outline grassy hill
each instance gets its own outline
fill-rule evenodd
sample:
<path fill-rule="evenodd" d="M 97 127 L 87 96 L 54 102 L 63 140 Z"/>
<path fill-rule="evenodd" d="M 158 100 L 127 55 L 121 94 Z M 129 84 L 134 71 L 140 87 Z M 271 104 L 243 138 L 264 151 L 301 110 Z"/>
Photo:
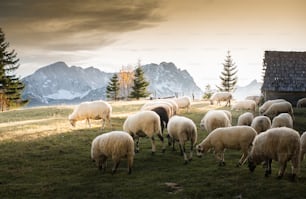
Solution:
<path fill-rule="evenodd" d="M 91 160 L 90 155 L 91 141 L 101 133 L 99 120 L 92 122 L 92 128 L 87 128 L 86 122 L 78 122 L 76 128 L 71 127 L 67 118 L 72 111 L 73 107 L 63 106 L 44 107 L 16 110 L 0 113 L 0 198 L 147 198 L 306 198 L 305 186 L 306 180 L 306 162 L 302 163 L 298 182 L 290 182 L 288 174 L 292 171 L 289 164 L 284 178 L 280 180 L 276 179 L 278 167 L 278 162 L 273 163 L 272 174 L 269 178 L 264 177 L 264 169 L 258 166 L 254 173 L 250 173 L 246 165 L 239 168 L 235 166 L 241 155 L 239 151 L 229 150 L 225 152 L 226 166 L 222 167 L 218 165 L 212 153 L 205 154 L 202 158 L 194 157 L 192 162 L 185 165 L 178 148 L 174 152 L 169 146 L 164 154 L 161 151 L 161 142 L 157 139 L 157 151 L 155 155 L 151 156 L 151 145 L 149 139 L 143 138 L 140 143 L 140 153 L 136 153 L 132 175 L 127 175 L 127 164 L 125 160 L 122 161 L 115 175 L 111 175 L 112 163 L 110 159 L 106 173 L 102 174 Z M 113 114 L 112 118 L 113 130 L 121 130 L 126 116 L 139 110 L 144 102 L 118 102 L 112 103 L 113 109 Z M 182 110 L 181 114 L 190 118 L 197 124 L 199 136 L 198 142 L 202 141 L 208 134 L 199 128 L 199 122 L 207 110 L 221 107 L 211 106 L 206 102 L 197 102 L 193 104 L 190 114 Z M 295 110 L 295 128 L 300 132 L 306 130 L 305 120 L 306 114 L 306 109 Z M 238 115 L 242 113 L 232 111 L 234 124 L 236 124 Z M 105 131 L 111 131 L 107 125 Z"/>

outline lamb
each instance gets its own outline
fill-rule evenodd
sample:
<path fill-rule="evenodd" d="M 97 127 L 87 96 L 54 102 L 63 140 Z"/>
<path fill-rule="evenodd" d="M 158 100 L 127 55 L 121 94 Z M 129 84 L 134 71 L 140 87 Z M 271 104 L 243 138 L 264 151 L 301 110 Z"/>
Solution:
<path fill-rule="evenodd" d="M 251 127 L 247 126 L 234 126 L 232 127 L 228 127 L 218 128 L 211 132 L 200 144 L 196 146 L 197 151 L 197 155 L 201 157 L 203 153 L 204 153 L 211 149 L 214 149 L 216 159 L 219 160 L 219 165 L 223 166 L 225 165 L 224 156 L 224 149 L 232 149 L 241 150 L 243 153 L 237 165 L 238 166 L 243 165 L 247 159 L 249 150 L 251 146 L 253 140 L 257 134 L 255 130 Z"/>
<path fill-rule="evenodd" d="M 211 132 L 215 129 L 221 127 L 227 127 L 231 126 L 231 115 L 229 111 L 219 110 L 209 110 L 202 119 L 200 123 L 201 129 L 207 129 L 205 130 L 209 133 Z"/>
<path fill-rule="evenodd" d="M 300 161 L 302 162 L 304 159 L 304 155 L 306 152 L 306 131 L 301 135 L 300 140 L 301 145 L 300 154 Z"/>
<path fill-rule="evenodd" d="M 291 103 L 287 102 L 279 102 L 277 103 L 273 103 L 263 114 L 263 115 L 268 116 L 271 120 L 276 116 L 281 113 L 289 113 L 291 116 L 293 120 L 294 118 L 293 111 Z"/>
<path fill-rule="evenodd" d="M 182 116 L 173 116 L 169 121 L 167 129 L 170 138 L 169 139 L 169 145 L 171 145 L 171 141 L 172 139 L 173 149 L 174 151 L 174 146 L 176 140 L 177 142 L 178 140 L 181 153 L 184 156 L 185 164 L 192 160 L 193 152 L 193 148 L 195 145 L 197 141 L 197 129 L 195 123 L 190 119 L 186 117 Z M 190 154 L 188 159 L 185 150 L 185 143 L 190 140 L 191 142 L 190 147 Z"/>
<path fill-rule="evenodd" d="M 255 129 L 258 134 L 260 134 L 260 133 L 265 131 L 271 128 L 271 122 L 270 118 L 269 118 L 265 116 L 258 116 L 254 118 L 251 124 L 251 127 Z"/>
<path fill-rule="evenodd" d="M 258 164 L 265 162 L 267 165 L 265 172 L 265 176 L 268 177 L 271 173 L 271 166 L 272 160 L 278 161 L 280 165 L 278 174 L 278 178 L 282 177 L 286 168 L 287 162 L 291 160 L 292 166 L 292 179 L 294 180 L 299 169 L 300 161 L 300 137 L 298 132 L 293 129 L 285 127 L 278 128 L 273 128 L 266 131 L 257 136 L 254 140 L 252 149 L 251 150 L 250 155 L 248 159 L 248 166 L 251 172 L 253 172 Z"/>
<path fill-rule="evenodd" d="M 255 96 L 248 96 L 244 99 L 247 100 L 251 100 L 255 101 L 256 105 L 260 105 L 259 104 L 261 100 L 261 96 L 253 95 Z"/>
<path fill-rule="evenodd" d="M 242 101 L 238 101 L 232 106 L 231 110 L 250 110 L 254 112 L 255 112 L 256 106 L 256 102 L 253 100 L 240 100 Z"/>
<path fill-rule="evenodd" d="M 252 122 L 254 118 L 254 117 L 253 113 L 249 112 L 244 112 L 246 113 L 241 114 L 238 118 L 237 126 L 243 126 L 241 125 L 251 126 Z"/>
<path fill-rule="evenodd" d="M 109 124 L 109 127 L 112 128 L 111 122 L 111 118 L 112 108 L 110 104 L 104 101 L 100 100 L 98 101 L 84 102 L 78 105 L 74 110 L 72 114 L 70 114 L 68 118 L 72 126 L 75 127 L 77 121 L 84 120 L 86 119 L 89 126 L 90 127 L 91 127 L 90 120 L 91 119 L 97 120 L 102 119 L 102 124 L 101 129 L 104 129 L 105 125 L 105 121 L 107 120 Z"/>
<path fill-rule="evenodd" d="M 107 159 L 111 157 L 113 161 L 112 175 L 115 173 L 119 165 L 121 159 L 126 157 L 128 165 L 128 173 L 131 174 L 133 164 L 134 156 L 134 143 L 132 137 L 128 133 L 121 131 L 110 131 L 112 132 L 105 133 L 98 136 L 92 141 L 91 150 L 91 157 L 93 161 L 95 161 L 99 169 L 105 171 L 107 164 Z"/>
<path fill-rule="evenodd" d="M 301 108 L 306 107 L 306 98 L 302 98 L 300 99 L 299 99 L 296 106 L 297 108 Z"/>
<path fill-rule="evenodd" d="M 187 112 L 189 112 L 191 107 L 191 102 L 192 102 L 190 97 L 188 96 L 182 96 L 184 97 L 176 98 L 174 99 L 177 104 L 180 110 L 181 109 L 186 108 L 187 110 Z"/>
<path fill-rule="evenodd" d="M 294 128 L 293 127 L 293 121 L 291 116 L 287 113 L 282 113 L 277 116 L 273 118 L 272 123 L 272 124 L 271 128 L 282 127 Z"/>
<path fill-rule="evenodd" d="M 231 104 L 232 94 L 229 92 L 216 92 L 218 93 L 214 93 L 210 98 L 210 102 L 212 106 L 213 104 L 214 103 L 212 102 L 217 101 L 217 105 L 221 105 L 220 102 L 222 101 L 226 101 L 226 105 L 224 106 L 230 106 Z"/>
<path fill-rule="evenodd" d="M 139 137 L 148 137 L 151 139 L 152 149 L 152 153 L 153 155 L 156 151 L 155 141 L 154 137 L 155 133 L 159 138 L 163 144 L 163 153 L 165 150 L 164 139 L 162 135 L 160 122 L 160 118 L 157 113 L 156 113 L 152 111 L 141 111 L 134 114 L 128 116 L 123 125 L 123 130 L 127 132 L 132 136 L 135 141 L 136 148 L 135 152 L 139 152 Z"/>
<path fill-rule="evenodd" d="M 266 101 L 263 105 L 259 107 L 259 114 L 261 115 L 274 103 L 283 102 L 287 101 L 283 99 L 276 99 L 274 100 L 270 100 Z"/>

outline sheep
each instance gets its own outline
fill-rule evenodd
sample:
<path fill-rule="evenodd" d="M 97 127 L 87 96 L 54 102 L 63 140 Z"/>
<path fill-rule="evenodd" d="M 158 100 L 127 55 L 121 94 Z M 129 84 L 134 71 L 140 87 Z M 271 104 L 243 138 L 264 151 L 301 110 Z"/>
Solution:
<path fill-rule="evenodd" d="M 282 127 L 294 128 L 293 127 L 293 121 L 291 116 L 287 113 L 282 113 L 277 116 L 273 118 L 271 128 Z"/>
<path fill-rule="evenodd" d="M 266 101 L 263 105 L 259 107 L 259 114 L 261 115 L 274 103 L 283 102 L 287 100 L 281 99 L 276 99 L 274 100 L 270 100 Z"/>
<path fill-rule="evenodd" d="M 111 157 L 113 161 L 112 175 L 115 173 L 119 165 L 121 159 L 126 157 L 128 165 L 128 173 L 131 174 L 132 170 L 133 163 L 134 157 L 134 142 L 131 136 L 127 132 L 121 131 L 110 131 L 112 132 L 105 133 L 98 136 L 92 141 L 91 148 L 91 157 L 93 161 L 95 161 L 99 169 L 105 171 L 107 164 L 107 159 Z"/>
<path fill-rule="evenodd" d="M 270 118 L 269 118 L 265 116 L 256 116 L 253 120 L 251 124 L 251 127 L 255 129 L 258 134 L 260 134 L 260 133 L 265 131 L 271 128 L 271 122 Z"/>
<path fill-rule="evenodd" d="M 215 129 L 221 127 L 227 127 L 231 126 L 231 115 L 229 111 L 219 110 L 209 110 L 202 119 L 200 123 L 200 127 L 205 130 L 209 133 L 213 131 Z"/>
<path fill-rule="evenodd" d="M 109 124 L 109 127 L 112 128 L 111 122 L 111 118 L 112 108 L 110 104 L 104 101 L 100 100 L 98 101 L 84 102 L 79 104 L 74 110 L 73 113 L 68 116 L 68 118 L 72 126 L 74 127 L 76 126 L 76 122 L 82 120 L 86 119 L 89 126 L 90 127 L 91 127 L 90 120 L 91 119 L 97 120 L 102 119 L 102 124 L 101 129 L 104 129 L 105 125 L 105 121 L 107 120 Z"/>
<path fill-rule="evenodd" d="M 187 112 L 189 112 L 191 107 L 191 102 L 192 102 L 190 97 L 188 96 L 182 96 L 184 97 L 176 98 L 174 99 L 177 104 L 180 110 L 181 109 L 186 108 L 187 110 Z"/>
<path fill-rule="evenodd" d="M 302 98 L 298 100 L 297 103 L 296 107 L 299 108 L 301 108 L 306 107 L 306 98 Z"/>
<path fill-rule="evenodd" d="M 255 95 L 253 96 L 248 96 L 244 99 L 247 100 L 251 100 L 255 101 L 256 105 L 260 105 L 259 104 L 262 98 L 263 97 Z"/>
<path fill-rule="evenodd" d="M 172 105 L 168 102 L 165 102 L 157 100 L 155 101 L 149 102 L 144 104 L 141 108 L 140 110 L 151 110 L 157 107 L 162 107 L 167 111 L 168 117 L 169 118 L 173 116 L 174 114 L 174 109 Z"/>
<path fill-rule="evenodd" d="M 146 136 L 150 138 L 152 147 L 152 155 L 155 153 L 156 149 L 154 135 L 157 134 L 157 135 L 163 144 L 163 153 L 165 150 L 164 139 L 162 135 L 159 115 L 153 111 L 140 111 L 128 116 L 123 125 L 123 130 L 127 132 L 132 136 L 134 140 L 136 140 L 135 144 L 136 146 L 134 151 L 139 152 L 139 137 L 146 137 Z"/>
<path fill-rule="evenodd" d="M 291 116 L 294 121 L 294 118 L 293 111 L 291 103 L 287 102 L 276 102 L 278 103 L 273 103 L 263 114 L 263 115 L 268 116 L 271 120 L 276 116 L 281 113 L 289 113 Z"/>
<path fill-rule="evenodd" d="M 248 156 L 249 149 L 251 146 L 253 140 L 257 134 L 255 130 L 251 127 L 247 126 L 235 126 L 229 127 L 218 128 L 211 132 L 200 144 L 196 146 L 197 154 L 201 158 L 202 154 L 211 149 L 214 149 L 216 159 L 219 160 L 219 166 L 225 166 L 224 155 L 224 149 L 232 149 L 241 150 L 243 154 L 242 155 L 236 167 L 238 167 L 244 164 Z"/>
<path fill-rule="evenodd" d="M 195 145 L 197 141 L 197 129 L 195 123 L 190 119 L 186 117 L 182 116 L 173 116 L 169 121 L 167 129 L 169 137 L 169 145 L 171 145 L 171 141 L 172 139 L 173 149 L 174 151 L 174 146 L 176 139 L 179 143 L 181 154 L 184 156 L 185 164 L 192 160 L 193 152 L 193 148 Z M 185 142 L 186 142 L 190 140 L 191 141 L 189 158 L 188 159 L 185 150 Z"/>
<path fill-rule="evenodd" d="M 210 102 L 212 106 L 213 105 L 213 101 L 217 101 L 217 105 L 221 105 L 220 102 L 222 101 L 226 101 L 226 105 L 224 106 L 230 106 L 231 104 L 232 94 L 229 92 L 218 92 L 214 93 L 210 98 Z"/>
<path fill-rule="evenodd" d="M 254 118 L 254 117 L 253 113 L 249 112 L 244 112 L 246 113 L 241 114 L 238 118 L 237 126 L 243 126 L 241 125 L 251 126 L 252 122 Z"/>
<path fill-rule="evenodd" d="M 304 159 L 304 155 L 306 152 L 306 131 L 301 135 L 300 140 L 301 145 L 300 154 L 300 161 L 302 162 Z"/>
<path fill-rule="evenodd" d="M 175 115 L 179 113 L 179 107 L 177 103 L 174 99 L 164 99 L 161 101 L 164 101 L 171 104 L 171 105 L 173 109 L 173 115 Z"/>
<path fill-rule="evenodd" d="M 163 135 L 164 129 L 165 128 L 167 128 L 168 120 L 169 122 L 169 117 L 167 111 L 164 107 L 156 107 L 151 110 L 155 112 L 159 115 L 160 119 L 161 131 Z"/>
<path fill-rule="evenodd" d="M 240 100 L 242 101 L 238 101 L 232 106 L 231 110 L 250 110 L 254 112 L 255 112 L 256 108 L 256 102 L 253 100 Z"/>
<path fill-rule="evenodd" d="M 282 178 L 286 167 L 287 162 L 291 160 L 292 166 L 292 179 L 294 180 L 299 170 L 300 158 L 300 137 L 298 132 L 293 129 L 285 127 L 278 128 L 273 128 L 266 131 L 257 136 L 254 140 L 253 145 L 248 160 L 248 166 L 251 172 L 253 172 L 258 164 L 265 162 L 267 166 L 265 170 L 265 176 L 268 177 L 271 173 L 271 166 L 272 160 L 278 161 L 280 165 L 278 174 L 278 178 Z"/>

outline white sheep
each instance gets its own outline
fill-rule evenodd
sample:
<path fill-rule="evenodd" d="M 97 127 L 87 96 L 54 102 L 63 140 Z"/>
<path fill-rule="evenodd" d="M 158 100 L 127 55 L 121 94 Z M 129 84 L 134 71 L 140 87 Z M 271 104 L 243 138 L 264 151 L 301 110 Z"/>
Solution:
<path fill-rule="evenodd" d="M 128 168 L 128 173 L 131 174 L 133 164 L 134 156 L 134 142 L 131 136 L 127 132 L 119 131 L 114 131 L 105 133 L 98 136 L 92 141 L 91 150 L 91 157 L 93 161 L 95 161 L 99 169 L 105 171 L 107 164 L 107 159 L 111 157 L 113 161 L 112 175 L 116 172 L 116 171 L 122 158 L 127 158 Z"/>
<path fill-rule="evenodd" d="M 259 107 L 259 114 L 261 115 L 274 103 L 283 102 L 287 100 L 281 99 L 276 99 L 274 100 L 269 100 L 264 103 L 264 104 Z"/>
<path fill-rule="evenodd" d="M 299 170 L 300 158 L 300 137 L 298 132 L 293 129 L 285 127 L 281 127 L 279 128 L 273 128 L 266 131 L 260 134 L 254 139 L 253 146 L 250 153 L 248 160 L 249 164 L 248 165 L 251 172 L 253 172 L 257 165 L 263 162 L 265 162 L 267 165 L 265 172 L 266 177 L 271 174 L 271 166 L 272 160 L 278 161 L 280 165 L 278 174 L 278 178 L 282 177 L 286 168 L 287 162 L 291 160 L 292 166 L 292 177 L 294 180 Z"/>
<path fill-rule="evenodd" d="M 192 101 L 190 97 L 188 96 L 184 96 L 179 98 L 174 98 L 174 99 L 177 104 L 180 110 L 181 109 L 182 109 L 186 108 L 188 113 L 190 110 Z"/>
<path fill-rule="evenodd" d="M 201 129 L 205 130 L 209 133 L 213 131 L 215 129 L 221 127 L 227 127 L 231 126 L 231 114 L 229 111 L 219 110 L 209 110 L 202 119 L 200 123 L 200 125 Z"/>
<path fill-rule="evenodd" d="M 251 127 L 255 129 L 258 134 L 260 134 L 260 133 L 265 131 L 271 128 L 271 122 L 270 118 L 269 118 L 266 116 L 256 116 L 253 120 L 251 124 Z"/>
<path fill-rule="evenodd" d="M 253 113 L 249 112 L 246 112 L 242 114 L 238 117 L 237 126 L 243 126 L 241 125 L 251 126 L 252 122 L 254 118 L 254 117 Z"/>
<path fill-rule="evenodd" d="M 175 113 L 176 112 L 175 109 L 171 103 L 169 102 L 158 100 L 153 100 L 155 101 L 151 101 L 146 103 L 142 106 L 140 110 L 151 110 L 157 107 L 162 107 L 167 110 L 168 116 L 169 118 L 173 116 Z"/>
<path fill-rule="evenodd" d="M 304 158 L 304 154 L 306 153 L 306 131 L 301 135 L 300 140 L 301 145 L 300 154 L 300 161 L 302 162 Z"/>
<path fill-rule="evenodd" d="M 226 101 L 226 105 L 224 106 L 230 106 L 231 104 L 232 94 L 229 92 L 218 92 L 214 93 L 210 98 L 210 102 L 212 106 L 213 104 L 214 103 L 212 102 L 217 101 L 217 105 L 221 105 L 220 101 L 221 102 L 222 101 Z"/>
<path fill-rule="evenodd" d="M 190 119 L 186 117 L 182 116 L 174 116 L 169 120 L 167 129 L 169 137 L 169 145 L 171 145 L 171 141 L 172 139 L 173 149 L 174 151 L 174 145 L 176 140 L 177 142 L 178 140 L 181 153 L 184 157 L 185 163 L 188 163 L 188 160 L 192 160 L 193 152 L 193 148 L 195 145 L 197 141 L 197 129 L 195 123 Z M 191 144 L 190 145 L 190 154 L 188 159 L 186 154 L 185 147 L 185 143 L 190 140 Z"/>
<path fill-rule="evenodd" d="M 248 100 L 252 100 L 255 101 L 256 105 L 259 105 L 261 98 L 261 96 L 253 95 L 255 96 L 248 96 L 244 99 Z"/>
<path fill-rule="evenodd" d="M 281 113 L 287 113 L 291 115 L 292 119 L 294 119 L 293 110 L 291 103 L 287 102 L 276 102 L 278 103 L 273 103 L 263 114 L 263 115 L 268 116 L 271 120 L 276 116 Z"/>
<path fill-rule="evenodd" d="M 231 110 L 249 110 L 255 112 L 256 108 L 256 102 L 253 100 L 240 100 L 242 101 L 237 101 L 231 108 Z"/>
<path fill-rule="evenodd" d="M 136 143 L 136 152 L 139 152 L 139 137 L 149 137 L 151 141 L 152 147 L 152 154 L 154 154 L 156 150 L 154 135 L 157 135 L 162 142 L 163 144 L 163 153 L 165 150 L 164 139 L 162 135 L 159 115 L 153 111 L 141 111 L 134 114 L 128 116 L 123 125 L 123 130 L 127 132 L 136 140 L 135 145 Z"/>
<path fill-rule="evenodd" d="M 277 116 L 273 118 L 271 128 L 282 127 L 294 128 L 293 127 L 293 121 L 291 116 L 289 115 L 291 114 L 286 113 L 282 113 Z"/>
<path fill-rule="evenodd" d="M 89 126 L 91 128 L 90 119 L 98 120 L 102 119 L 102 124 L 101 129 L 104 129 L 106 120 L 108 121 L 110 129 L 111 127 L 112 129 L 111 120 L 112 108 L 110 104 L 104 101 L 100 100 L 99 101 L 83 102 L 78 105 L 74 110 L 73 113 L 68 116 L 68 118 L 72 126 L 75 126 L 77 121 L 84 120 L 86 119 Z"/>
<path fill-rule="evenodd" d="M 224 153 L 225 149 L 230 149 L 241 150 L 243 154 L 242 155 L 237 165 L 238 166 L 243 165 L 247 159 L 249 150 L 251 146 L 253 140 L 257 134 L 255 130 L 251 127 L 247 126 L 234 126 L 231 127 L 218 128 L 211 132 L 200 144 L 196 146 L 198 156 L 202 156 L 202 154 L 210 150 L 210 149 L 214 149 L 216 159 L 219 160 L 219 165 L 225 165 L 224 158 Z"/>
<path fill-rule="evenodd" d="M 306 107 L 306 98 L 302 98 L 298 100 L 297 103 L 296 107 L 299 108 L 301 108 Z"/>

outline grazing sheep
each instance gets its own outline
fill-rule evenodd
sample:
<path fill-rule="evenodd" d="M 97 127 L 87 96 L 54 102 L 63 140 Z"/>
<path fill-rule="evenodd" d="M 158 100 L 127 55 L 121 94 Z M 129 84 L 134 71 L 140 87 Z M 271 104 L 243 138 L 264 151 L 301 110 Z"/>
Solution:
<path fill-rule="evenodd" d="M 251 126 L 252 122 L 254 118 L 254 117 L 253 113 L 249 112 L 244 112 L 246 113 L 241 114 L 238 118 L 237 126 L 243 126 L 243 125 L 247 126 Z"/>
<path fill-rule="evenodd" d="M 297 108 L 301 108 L 306 107 L 306 98 L 302 98 L 300 99 L 299 99 L 296 106 Z"/>
<path fill-rule="evenodd" d="M 107 164 L 107 160 L 110 156 L 112 158 L 113 162 L 112 174 L 114 174 L 116 171 L 121 159 L 126 157 L 128 165 L 128 173 L 131 174 L 134 157 L 134 143 L 132 137 L 128 133 L 121 131 L 114 131 L 105 133 L 98 136 L 92 141 L 91 150 L 91 157 L 93 161 L 95 161 L 99 169 L 105 171 Z"/>
<path fill-rule="evenodd" d="M 158 100 L 150 102 L 144 104 L 141 108 L 141 110 L 151 110 L 157 107 L 162 107 L 167 111 L 168 117 L 169 118 L 173 116 L 174 114 L 174 109 L 172 105 L 168 102 L 160 101 L 161 100 Z"/>
<path fill-rule="evenodd" d="M 266 116 L 258 116 L 254 118 L 251 124 L 251 127 L 255 129 L 258 135 L 259 133 L 260 135 L 260 133 L 265 131 L 271 128 L 271 122 L 270 118 L 269 118 Z"/>
<path fill-rule="evenodd" d="M 293 121 L 291 116 L 287 113 L 282 113 L 277 116 L 273 118 L 271 128 L 282 127 L 294 128 L 293 127 Z"/>
<path fill-rule="evenodd" d="M 286 100 L 282 99 L 277 99 L 273 100 L 270 100 L 266 101 L 263 105 L 259 107 L 259 114 L 261 115 L 274 103 L 282 102 L 286 102 Z"/>
<path fill-rule="evenodd" d="M 253 100 L 240 100 L 242 101 L 238 101 L 232 106 L 231 110 L 250 110 L 254 112 L 255 112 L 256 108 L 256 102 Z"/>
<path fill-rule="evenodd" d="M 169 122 L 169 117 L 167 111 L 164 107 L 156 107 L 152 109 L 153 110 L 150 110 L 155 112 L 159 115 L 160 119 L 161 129 L 162 135 L 164 131 L 164 128 L 167 128 L 168 120 Z"/>
<path fill-rule="evenodd" d="M 217 101 L 217 105 L 221 105 L 220 101 L 221 102 L 222 101 L 226 101 L 226 105 L 224 106 L 230 106 L 231 104 L 232 94 L 229 92 L 218 92 L 214 93 L 210 98 L 210 102 L 212 106 L 213 105 L 213 101 Z"/>
<path fill-rule="evenodd" d="M 179 113 L 179 107 L 177 103 L 174 99 L 164 99 L 161 101 L 164 101 L 171 104 L 171 105 L 173 109 L 173 115 L 175 115 Z"/>
<path fill-rule="evenodd" d="M 251 100 L 255 101 L 256 105 L 260 105 L 259 104 L 261 100 L 261 96 L 253 95 L 255 96 L 248 96 L 244 99 L 247 100 Z"/>
<path fill-rule="evenodd" d="M 174 151 L 174 145 L 176 140 L 177 142 L 178 140 L 181 153 L 184 157 L 185 163 L 188 163 L 188 160 L 192 160 L 193 152 L 193 148 L 195 145 L 197 141 L 197 129 L 195 123 L 190 119 L 183 116 L 173 116 L 169 121 L 167 129 L 170 138 L 169 139 L 169 145 L 171 145 L 171 141 L 172 139 L 173 149 Z M 190 140 L 191 142 L 190 147 L 190 155 L 188 159 L 185 150 L 185 142 L 186 142 Z"/>
<path fill-rule="evenodd" d="M 189 112 L 191 107 L 191 103 L 192 101 L 190 97 L 188 96 L 182 96 L 184 97 L 176 98 L 174 99 L 180 109 L 186 108 L 187 110 L 187 112 Z"/>
<path fill-rule="evenodd" d="M 164 139 L 162 135 L 160 122 L 160 118 L 158 114 L 152 111 L 141 111 L 131 115 L 129 115 L 125 121 L 123 125 L 123 130 L 127 132 L 136 140 L 135 145 L 136 143 L 136 152 L 139 152 L 139 137 L 148 137 L 151 139 L 152 149 L 152 154 L 154 154 L 156 150 L 154 135 L 157 134 L 157 135 L 162 142 L 163 144 L 163 153 L 165 150 Z"/>
<path fill-rule="evenodd" d="M 90 119 L 98 120 L 102 119 L 102 124 L 101 129 L 104 129 L 105 125 L 105 121 L 107 120 L 109 124 L 109 127 L 112 128 L 111 122 L 111 118 L 112 108 L 110 104 L 104 101 L 100 100 L 98 101 L 84 102 L 78 105 L 74 110 L 72 114 L 70 114 L 68 118 L 71 124 L 71 125 L 75 127 L 77 121 L 84 120 L 86 119 L 89 126 L 91 128 Z"/>
<path fill-rule="evenodd" d="M 306 153 L 306 131 L 301 135 L 300 140 L 301 145 L 300 154 L 300 161 L 302 162 L 304 158 L 304 154 Z"/>
<path fill-rule="evenodd" d="M 287 162 L 291 160 L 292 166 L 292 179 L 295 179 L 296 175 L 299 171 L 300 157 L 300 137 L 298 132 L 293 129 L 285 127 L 278 128 L 273 128 L 266 131 L 257 136 L 254 140 L 253 145 L 248 160 L 249 163 L 248 166 L 251 172 L 253 172 L 257 165 L 263 162 L 265 162 L 267 165 L 265 172 L 266 177 L 271 174 L 271 166 L 272 160 L 278 161 L 280 165 L 278 174 L 278 178 L 282 177 L 286 168 Z"/>
<path fill-rule="evenodd" d="M 231 126 L 231 115 L 229 111 L 219 110 L 209 110 L 202 119 L 200 123 L 201 129 L 203 129 L 207 131 L 209 133 L 213 131 L 215 129 L 221 127 L 227 127 Z"/>
<path fill-rule="evenodd" d="M 294 118 L 293 111 L 291 103 L 287 102 L 279 102 L 277 103 L 273 103 L 263 114 L 263 115 L 268 116 L 271 120 L 276 116 L 281 113 L 289 113 L 291 116 L 293 120 Z"/>
<path fill-rule="evenodd" d="M 243 165 L 247 159 L 249 150 L 251 146 L 253 140 L 257 134 L 255 130 L 248 126 L 235 126 L 231 127 L 218 128 L 211 132 L 200 144 L 196 146 L 198 156 L 203 156 L 201 155 L 211 149 L 214 149 L 216 159 L 220 161 L 218 165 L 225 165 L 224 158 L 224 153 L 225 149 L 232 149 L 241 150 L 243 153 L 237 165 L 238 166 Z"/>

